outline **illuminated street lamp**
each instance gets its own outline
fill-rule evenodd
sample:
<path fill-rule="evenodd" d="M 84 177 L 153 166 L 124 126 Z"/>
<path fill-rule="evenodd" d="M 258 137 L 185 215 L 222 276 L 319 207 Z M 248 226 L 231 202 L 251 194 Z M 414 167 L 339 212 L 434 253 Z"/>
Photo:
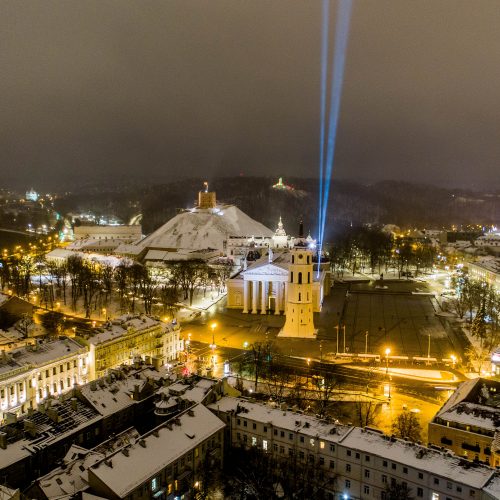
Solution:
<path fill-rule="evenodd" d="M 386 374 L 388 374 L 389 373 L 388 368 L 389 356 L 391 352 L 391 350 L 390 348 L 386 348 L 385 350 L 386 362 Z"/>
<path fill-rule="evenodd" d="M 457 360 L 457 358 L 453 353 L 450 357 L 452 361 L 452 366 L 454 370 L 456 362 Z"/>
<path fill-rule="evenodd" d="M 216 347 L 215 340 L 215 333 L 214 333 L 217 326 L 217 323 L 213 322 L 210 326 L 210 327 L 212 331 L 212 342 L 210 345 L 210 347 L 212 351 L 212 360 L 214 367 L 215 365 L 215 350 L 217 346 Z"/>

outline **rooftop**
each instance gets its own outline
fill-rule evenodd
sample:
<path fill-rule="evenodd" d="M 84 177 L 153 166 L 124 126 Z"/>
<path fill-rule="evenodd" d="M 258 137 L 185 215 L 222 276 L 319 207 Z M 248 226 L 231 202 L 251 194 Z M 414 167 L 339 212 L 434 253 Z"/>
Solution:
<path fill-rule="evenodd" d="M 47 342 L 41 341 L 36 344 L 22 347 L 12 350 L 8 354 L 4 352 L 0 358 L 0 377 L 3 375 L 8 376 L 9 373 L 20 368 L 28 368 L 44 366 L 57 360 L 63 358 L 86 351 L 81 345 L 69 338 L 61 339 Z"/>
<path fill-rule="evenodd" d="M 202 405 L 196 405 L 175 419 L 176 425 L 165 423 L 136 440 L 132 440 L 129 445 L 93 465 L 89 471 L 90 476 L 94 475 L 119 497 L 124 497 L 132 491 L 162 470 L 178 458 L 182 456 L 223 428 L 225 424 Z"/>

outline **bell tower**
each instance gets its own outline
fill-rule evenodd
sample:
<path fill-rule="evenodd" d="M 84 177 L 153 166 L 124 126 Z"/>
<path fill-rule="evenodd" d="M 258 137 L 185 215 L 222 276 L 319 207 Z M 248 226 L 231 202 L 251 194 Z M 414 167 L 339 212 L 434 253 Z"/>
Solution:
<path fill-rule="evenodd" d="M 314 327 L 313 316 L 312 291 L 313 289 L 313 253 L 306 247 L 299 246 L 290 250 L 291 257 L 287 287 L 286 320 L 284 327 L 280 332 L 279 336 L 284 337 L 315 338 L 316 332 Z"/>

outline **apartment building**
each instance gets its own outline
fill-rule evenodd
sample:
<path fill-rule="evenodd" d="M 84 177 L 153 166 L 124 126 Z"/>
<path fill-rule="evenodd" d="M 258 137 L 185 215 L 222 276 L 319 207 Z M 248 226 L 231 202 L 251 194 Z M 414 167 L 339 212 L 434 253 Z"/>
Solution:
<path fill-rule="evenodd" d="M 160 366 L 171 360 L 176 359 L 183 348 L 183 342 L 180 338 L 180 328 L 178 324 L 168 323 L 143 315 L 125 315 L 107 323 L 102 327 L 96 330 L 97 332 L 86 340 L 89 346 L 88 360 L 90 380 L 104 376 L 111 369 L 124 364 L 130 364 L 137 358 L 148 360 L 156 366 Z"/>
<path fill-rule="evenodd" d="M 313 467 L 323 479 L 323 497 L 330 499 L 385 499 L 387 486 L 395 483 L 408 486 L 413 497 L 431 500 L 447 500 L 491 498 L 486 496 L 486 490 L 500 498 L 500 490 L 494 469 L 462 459 L 437 447 L 429 448 L 413 443 L 383 435 L 380 431 L 339 425 L 291 411 L 284 411 L 239 398 L 225 397 L 208 406 L 226 425 L 226 440 L 230 446 L 255 446 L 285 461 L 293 457 L 306 466 Z"/>
<path fill-rule="evenodd" d="M 38 341 L 32 345 L 28 345 L 8 352 L 3 351 L 0 357 L 0 400 L 1 416 L 4 421 L 14 415 L 19 415 L 26 412 L 30 407 L 35 409 L 40 401 L 50 395 L 60 395 L 73 388 L 74 384 L 81 384 L 87 381 L 86 355 L 87 350 L 72 339 L 65 338 L 52 341 Z"/>
<path fill-rule="evenodd" d="M 479 378 L 467 381 L 460 385 L 437 413 L 428 426 L 428 442 L 438 446 L 443 446 L 451 450 L 456 454 L 473 460 L 477 460 L 488 463 L 494 467 L 500 466 L 500 381 Z"/>
<path fill-rule="evenodd" d="M 192 489 L 200 486 L 201 476 L 200 471 L 205 465 L 205 457 L 210 456 L 212 467 L 221 468 L 223 455 L 224 423 L 203 405 L 198 404 L 178 416 L 136 439 L 131 440 L 129 444 L 93 464 L 88 470 L 89 493 L 110 499 L 144 500 L 154 498 L 183 498 Z"/>

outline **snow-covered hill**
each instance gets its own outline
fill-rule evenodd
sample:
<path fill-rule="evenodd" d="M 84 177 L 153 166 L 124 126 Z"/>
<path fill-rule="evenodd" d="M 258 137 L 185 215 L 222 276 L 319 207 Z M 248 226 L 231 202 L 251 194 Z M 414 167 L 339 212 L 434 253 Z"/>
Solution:
<path fill-rule="evenodd" d="M 237 237 L 265 236 L 272 237 L 273 231 L 251 218 L 234 205 L 219 205 L 214 209 L 194 209 L 181 212 L 136 245 L 142 249 L 177 249 L 181 248 L 195 250 L 200 250 L 209 248 L 223 250 L 224 241 L 230 236 Z"/>

